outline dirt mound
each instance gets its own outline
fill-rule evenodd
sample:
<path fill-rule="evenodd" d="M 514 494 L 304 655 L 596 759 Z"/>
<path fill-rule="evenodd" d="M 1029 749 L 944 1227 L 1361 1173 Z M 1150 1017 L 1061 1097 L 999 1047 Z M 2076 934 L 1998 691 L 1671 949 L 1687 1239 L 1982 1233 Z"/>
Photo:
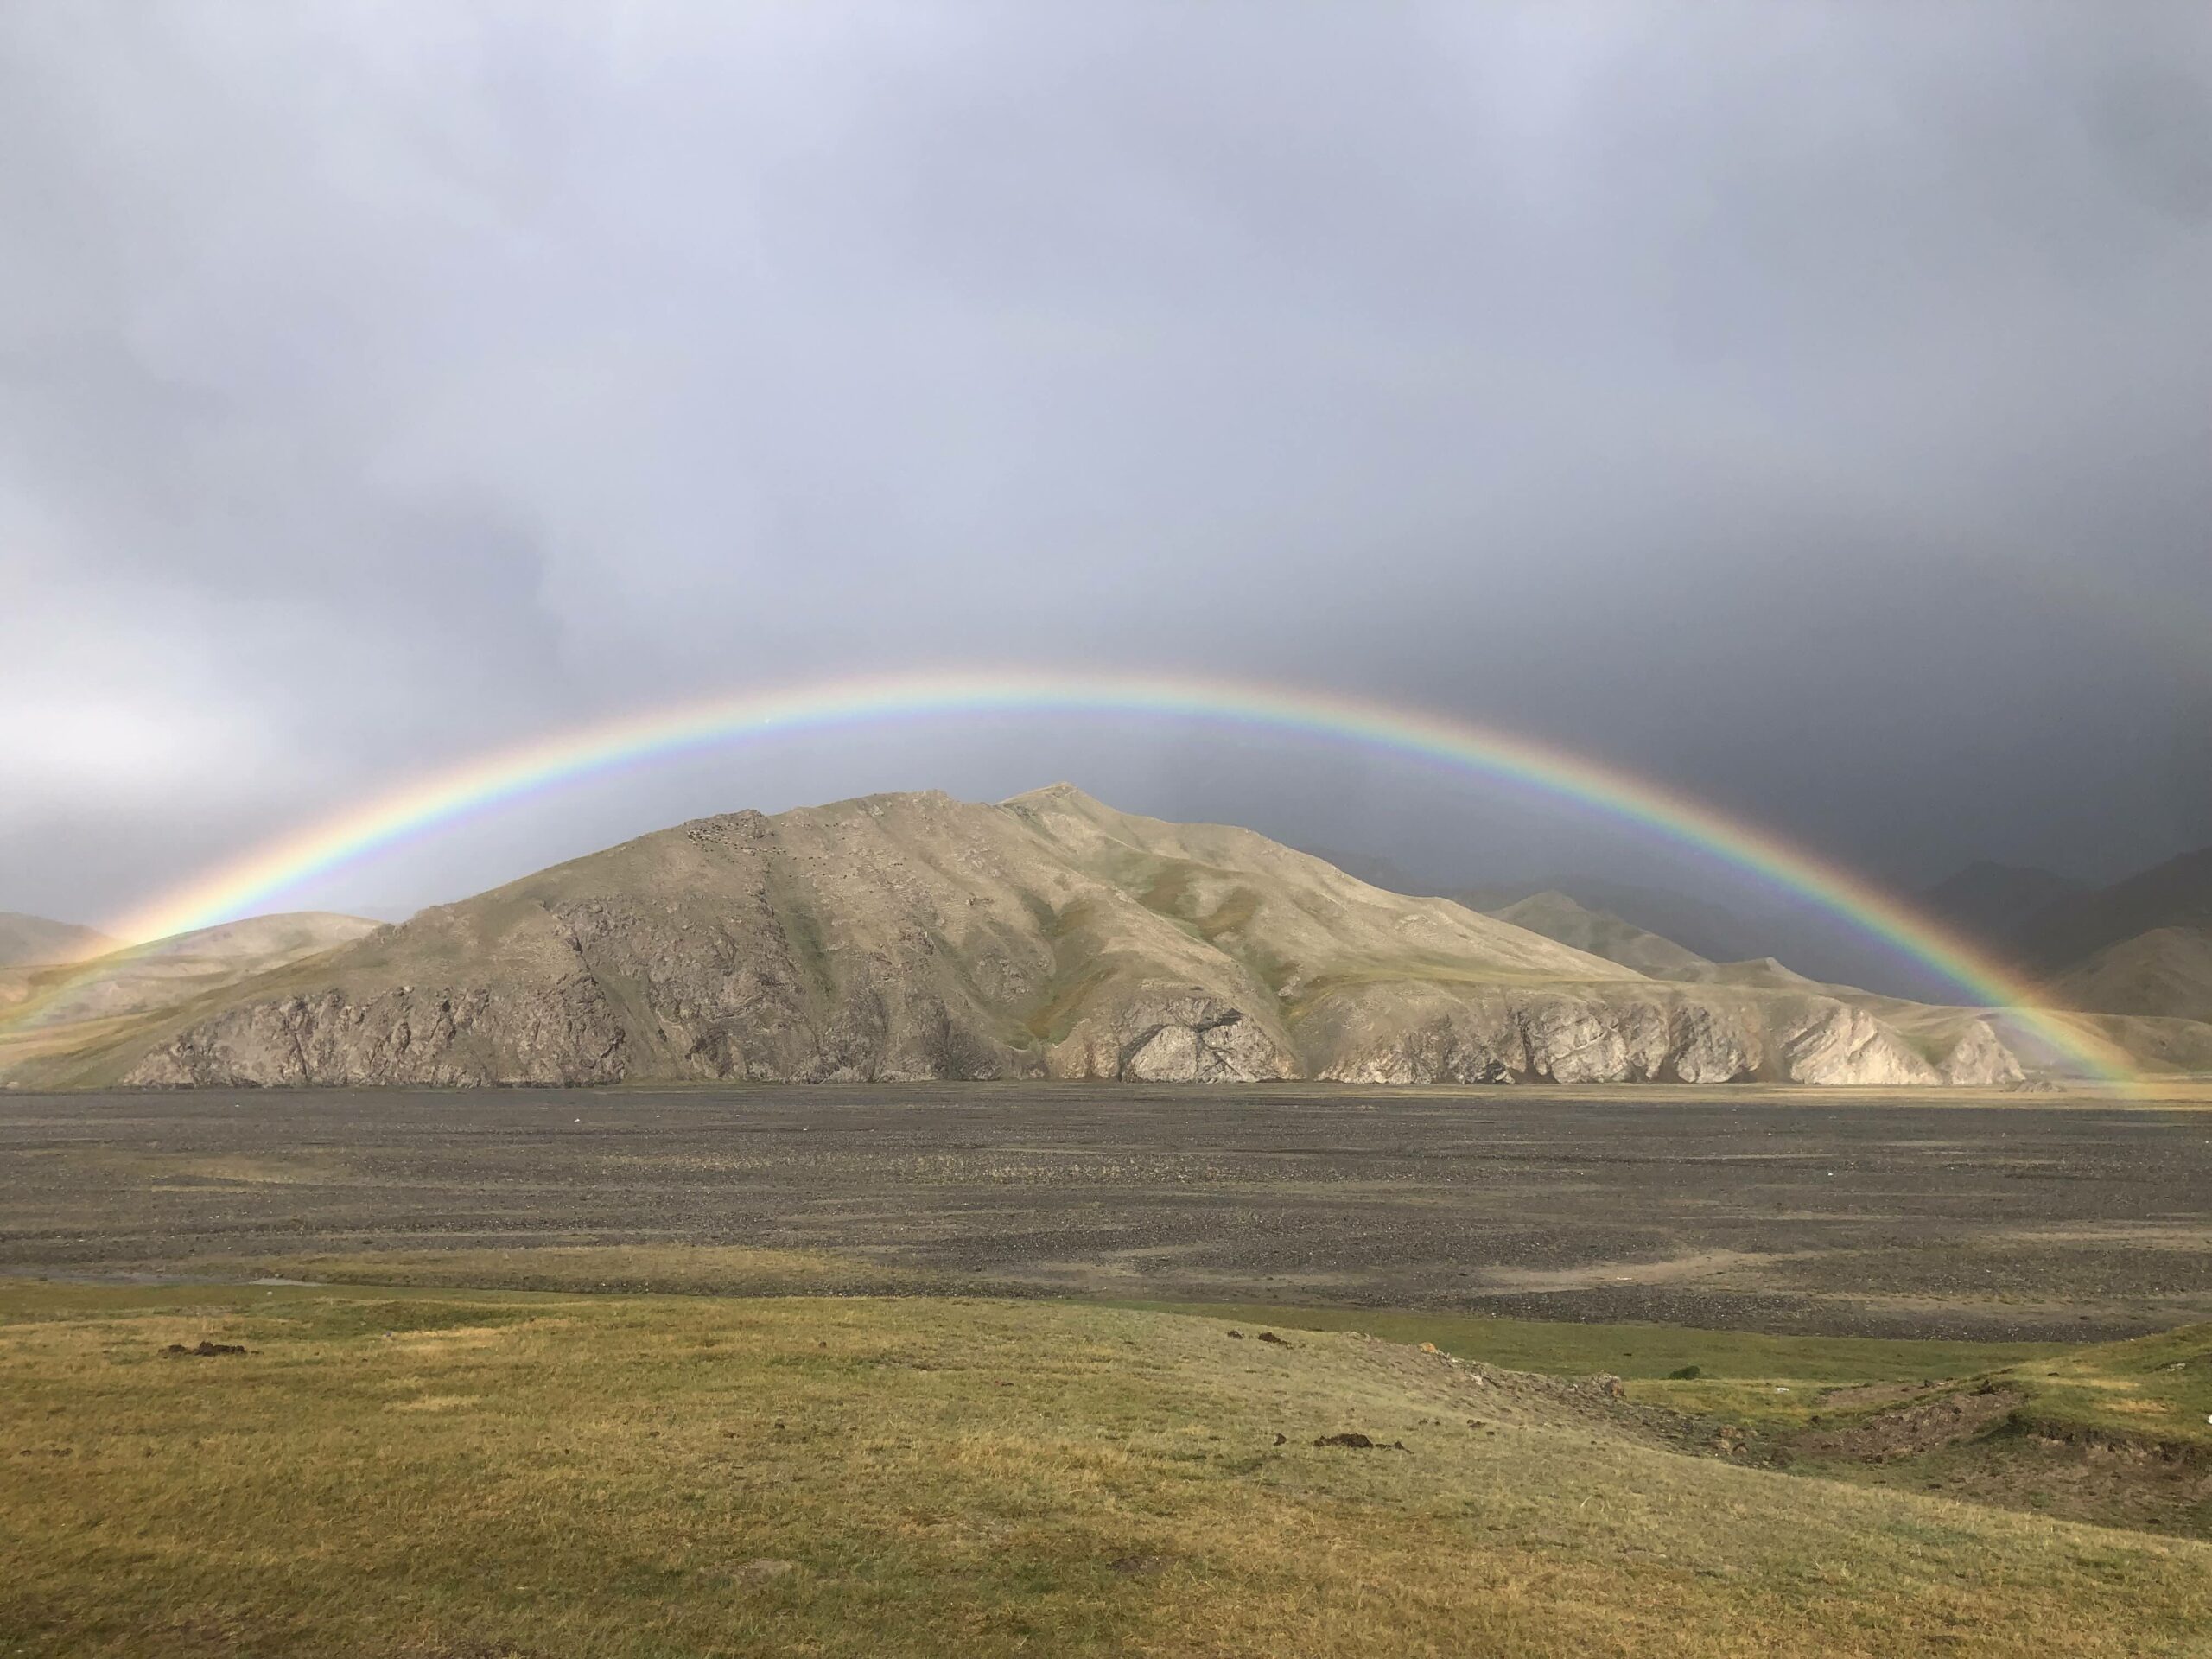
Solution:
<path fill-rule="evenodd" d="M 2172 1443 L 2037 1417 L 2022 1391 L 1986 1384 L 1967 1390 L 1919 1387 L 1911 1399 L 1846 1424 L 1799 1433 L 1777 1449 L 1777 1463 L 1808 1459 L 1814 1472 L 1846 1475 L 1979 1503 L 2107 1525 L 2202 1537 L 2212 1535 L 2212 1453 L 2197 1445 Z M 1832 1391 L 1823 1404 L 1868 1403 L 1892 1385 Z"/>
<path fill-rule="evenodd" d="M 1402 1451 L 1409 1450 L 1402 1440 L 1386 1443 L 1379 1442 L 1362 1433 L 1350 1432 L 1319 1437 L 1313 1442 L 1316 1447 L 1342 1447 L 1354 1449 L 1387 1449 Z"/>
<path fill-rule="evenodd" d="M 1975 1438 L 2009 1416 L 2024 1402 L 2025 1395 L 2016 1389 L 1986 1386 L 1982 1389 L 1940 1392 L 1899 1405 L 1847 1425 L 1815 1430 L 1796 1437 L 1792 1448 L 1797 1454 L 1814 1458 L 1878 1462 L 1929 1452 Z"/>
<path fill-rule="evenodd" d="M 2032 1424 L 2018 1433 L 2001 1434 L 1974 1448 L 1971 1461 L 1945 1471 L 1938 1489 L 1947 1496 L 2111 1525 L 2201 1537 L 2212 1535 L 2212 1459 L 2195 1449 L 2154 1442 L 2044 1433 Z"/>

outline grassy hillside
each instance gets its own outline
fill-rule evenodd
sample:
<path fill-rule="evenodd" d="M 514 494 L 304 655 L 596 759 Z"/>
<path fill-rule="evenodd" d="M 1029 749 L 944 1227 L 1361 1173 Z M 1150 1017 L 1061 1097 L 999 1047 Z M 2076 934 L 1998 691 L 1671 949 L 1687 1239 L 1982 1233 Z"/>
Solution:
<path fill-rule="evenodd" d="M 22 1655 L 1189 1654 L 2142 1655 L 2198 1651 L 2212 1620 L 2212 1547 L 1686 1454 L 1634 1401 L 1347 1333 L 1275 1332 L 1142 1311 L 978 1301 L 757 1300 L 297 1287 L 14 1286 L 0 1294 L 0 1618 Z"/>

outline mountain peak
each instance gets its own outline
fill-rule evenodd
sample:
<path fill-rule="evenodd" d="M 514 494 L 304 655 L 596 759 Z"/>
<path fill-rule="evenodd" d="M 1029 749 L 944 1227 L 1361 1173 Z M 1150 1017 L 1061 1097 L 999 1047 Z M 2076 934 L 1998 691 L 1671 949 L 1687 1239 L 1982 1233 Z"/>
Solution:
<path fill-rule="evenodd" d="M 1111 811 L 1104 804 L 1072 783 L 1061 780 L 1016 794 L 998 803 L 1001 806 L 1036 808 L 1055 806 L 1088 811 Z"/>
<path fill-rule="evenodd" d="M 1388 893 L 1249 830 L 1124 815 L 1063 781 L 991 807 L 930 791 L 872 796 L 758 818 L 702 820 L 561 864 L 165 1009 L 109 1009 L 79 1049 L 49 1048 L 54 1080 L 183 1084 L 591 1083 L 717 1077 L 810 1081 L 1018 1077 L 1200 1082 L 1305 1077 L 1349 1083 L 1782 1079 L 1871 1084 L 2001 1080 L 2011 1063 L 1955 1017 L 1960 1061 L 1929 1061 L 1872 1014 L 1815 988 L 1699 988 L 1439 899 Z M 1607 934 L 1634 932 L 1615 917 L 1578 912 Z M 1694 963 L 1695 957 L 1647 935 L 1642 945 Z M 714 850 L 741 825 L 744 857 Z"/>

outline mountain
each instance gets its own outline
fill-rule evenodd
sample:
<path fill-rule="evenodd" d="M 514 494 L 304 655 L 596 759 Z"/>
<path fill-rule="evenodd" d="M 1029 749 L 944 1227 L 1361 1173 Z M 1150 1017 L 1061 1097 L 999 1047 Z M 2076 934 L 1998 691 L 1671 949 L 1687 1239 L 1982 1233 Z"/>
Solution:
<path fill-rule="evenodd" d="M 2069 973 L 2107 948 L 2162 929 L 2212 930 L 2212 846 L 2181 855 L 2106 888 L 2062 900 L 2044 912 L 2023 940 L 2023 956 L 2033 966 L 2052 974 Z"/>
<path fill-rule="evenodd" d="M 1738 911 L 1689 894 L 1587 874 L 1556 874 L 1536 880 L 1451 887 L 1417 884 L 1381 860 L 1322 854 L 1362 878 L 1408 893 L 1441 892 L 1469 907 L 1496 916 L 1529 899 L 1555 893 L 1584 909 L 1611 916 L 1637 931 L 1656 936 L 1713 964 L 1748 964 L 1738 977 L 1753 976 L 1758 963 L 1787 962 L 1783 979 L 1843 987 L 1864 987 L 1891 998 L 1943 998 L 1955 989 L 1950 980 L 1868 937 L 1854 925 L 1815 903 L 1745 893 L 1758 903 Z M 1386 881 L 1372 872 L 1379 868 L 1401 879 Z"/>
<path fill-rule="evenodd" d="M 1561 892 L 1546 891 L 1485 913 L 1655 978 L 1677 978 L 1713 964 L 1706 958 L 1657 934 L 1643 930 L 1607 912 L 1587 907 Z"/>
<path fill-rule="evenodd" d="M 2018 950 L 2030 970 L 2043 976 L 2056 1006 L 2110 1015 L 2212 1022 L 2212 847 L 2183 855 L 2105 888 L 2067 895 L 2044 910 L 2020 938 Z"/>
<path fill-rule="evenodd" d="M 1295 849 L 1325 862 L 1368 885 L 1392 893 L 1415 895 L 1433 895 L 1439 891 L 1435 884 L 1425 881 L 1387 856 L 1314 845 L 1305 845 Z"/>
<path fill-rule="evenodd" d="M 2059 903 L 2080 898 L 2088 891 L 2086 885 L 2042 868 L 1978 861 L 1917 893 L 1915 905 L 1922 912 L 1981 943 L 2002 957 L 2016 952 L 2044 914 Z"/>
<path fill-rule="evenodd" d="M 1777 948 L 1758 927 L 1726 908 L 1685 894 L 1589 874 L 1560 874 L 1534 882 L 1493 884 L 1453 890 L 1447 895 L 1471 907 L 1493 915 L 1521 901 L 1548 893 L 1564 895 L 1579 906 L 1613 917 L 1640 931 L 1658 936 L 1707 961 L 1734 961 L 1770 953 Z"/>
<path fill-rule="evenodd" d="M 1853 988 L 1825 985 L 1787 968 L 1771 956 L 1724 963 L 1712 962 L 1659 935 L 1640 929 L 1614 915 L 1583 906 L 1564 893 L 1547 892 L 1487 913 L 1624 966 L 1652 978 L 1675 982 L 1824 993 L 1853 999 L 1866 995 Z"/>
<path fill-rule="evenodd" d="M 71 963 L 115 950 L 121 943 L 90 928 L 22 913 L 0 912 L 0 968 L 32 966 Z"/>
<path fill-rule="evenodd" d="M 22 1010 L 5 1020 L 17 1033 L 35 1033 L 174 1009 L 264 972 L 301 962 L 362 938 L 382 925 L 366 919 L 327 912 L 294 912 L 247 918 L 116 950 L 70 966 L 0 974 L 0 1011 L 13 1004 Z"/>
<path fill-rule="evenodd" d="M 932 792 L 875 796 L 778 815 L 732 812 L 652 834 L 458 902 L 16 1069 L 17 1082 L 174 1084 L 588 1083 L 700 1077 L 808 1081 L 1014 1077 L 1195 1081 L 1306 1077 L 1350 1083 L 1772 1079 L 1872 1084 L 2005 1081 L 2020 1072 L 1985 1021 L 1965 1011 L 1924 1009 L 1910 1039 L 1859 1005 L 1818 989 L 1669 983 L 1447 900 L 1389 893 L 1248 830 L 1126 816 L 1063 784 L 988 806 Z"/>
<path fill-rule="evenodd" d="M 2212 929 L 2161 926 L 2100 950 L 2050 981 L 2052 1001 L 2063 1007 L 2111 1014 L 2158 1016 L 2212 1023 Z"/>

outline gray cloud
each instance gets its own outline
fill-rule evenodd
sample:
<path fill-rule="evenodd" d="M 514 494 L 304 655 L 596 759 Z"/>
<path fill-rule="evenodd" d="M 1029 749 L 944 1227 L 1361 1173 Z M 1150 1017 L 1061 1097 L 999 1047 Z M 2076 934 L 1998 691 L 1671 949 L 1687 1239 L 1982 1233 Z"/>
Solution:
<path fill-rule="evenodd" d="M 2201 839 L 2212 512 L 2212 27 L 2200 7 L 727 7 L 231 6 L 16 7 L 0 15 L 0 905 L 97 919 L 214 855 L 440 761 L 594 714 L 802 677 L 988 659 L 1258 674 L 1455 709 L 1651 772 L 1902 880 L 1984 855 L 2109 874 Z M 626 776 L 410 851 L 306 899 L 410 904 L 696 810 L 925 783 L 982 793 L 1067 774 L 1148 809 L 1230 817 L 1474 874 L 1559 855 L 1623 867 L 1653 855 L 1618 832 L 1382 763 L 1180 732 L 1009 721 L 842 738 Z"/>

